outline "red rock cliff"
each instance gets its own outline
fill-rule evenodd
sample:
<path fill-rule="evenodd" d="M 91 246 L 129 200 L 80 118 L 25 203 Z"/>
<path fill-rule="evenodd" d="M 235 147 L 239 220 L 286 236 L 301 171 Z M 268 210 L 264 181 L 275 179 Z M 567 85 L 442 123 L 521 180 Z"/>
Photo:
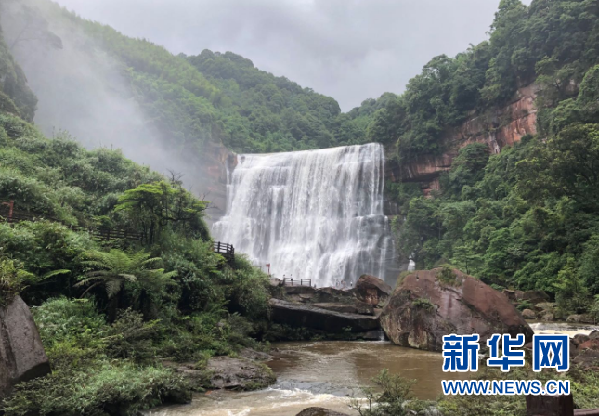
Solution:
<path fill-rule="evenodd" d="M 386 165 L 385 180 L 421 183 L 425 195 L 429 194 L 431 190 L 439 189 L 438 177 L 440 173 L 449 170 L 453 159 L 464 146 L 473 143 L 483 143 L 487 145 L 491 153 L 498 153 L 506 146 L 511 146 L 527 135 L 533 135 L 537 133 L 537 110 L 534 103 L 538 90 L 538 85 L 532 84 L 518 90 L 512 102 L 508 105 L 500 109 L 491 110 L 483 114 L 473 116 L 459 127 L 451 129 L 442 139 L 449 150 L 440 156 L 424 156 L 413 162 L 400 166 L 394 161 L 389 161 Z"/>

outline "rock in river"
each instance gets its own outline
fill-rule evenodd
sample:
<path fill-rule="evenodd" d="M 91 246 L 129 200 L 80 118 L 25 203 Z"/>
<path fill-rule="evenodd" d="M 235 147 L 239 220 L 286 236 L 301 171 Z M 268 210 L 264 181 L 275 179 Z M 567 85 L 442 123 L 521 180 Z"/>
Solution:
<path fill-rule="evenodd" d="M 173 369 L 183 376 L 188 382 L 192 389 L 197 390 L 201 388 L 212 389 L 244 390 L 254 390 L 267 387 L 277 381 L 273 372 L 264 364 L 254 359 L 247 358 L 242 356 L 237 358 L 223 356 L 210 358 L 207 363 L 206 368 L 198 367 L 197 363 L 190 362 L 186 363 L 164 362 L 166 366 Z M 248 355 L 245 349 L 241 354 Z M 260 354 L 261 353 L 253 352 L 249 355 Z"/>
<path fill-rule="evenodd" d="M 481 281 L 466 275 L 456 269 L 439 268 L 431 270 L 418 271 L 408 275 L 393 293 L 381 316 L 381 324 L 388 338 L 398 345 L 436 351 L 442 351 L 442 336 L 449 334 L 471 334 L 476 333 L 480 334 L 481 346 L 493 333 L 525 334 L 527 342 L 531 340 L 533 332 L 521 315 L 509 301 L 505 295 L 493 289 Z"/>
<path fill-rule="evenodd" d="M 349 329 L 349 332 L 363 332 L 372 331 L 380 329 L 380 324 L 378 318 L 371 316 L 348 313 L 342 313 L 330 310 L 319 308 L 311 305 L 297 304 L 273 298 L 269 301 L 271 309 L 271 316 L 272 320 L 278 323 L 287 325 L 298 328 L 302 327 L 322 331 L 334 333 L 341 332 L 345 329 Z"/>
<path fill-rule="evenodd" d="M 15 385 L 20 382 L 28 381 L 34 378 L 44 376 L 50 372 L 50 366 L 38 331 L 29 308 L 18 295 L 5 307 L 0 307 L 0 399 L 10 393 Z"/>

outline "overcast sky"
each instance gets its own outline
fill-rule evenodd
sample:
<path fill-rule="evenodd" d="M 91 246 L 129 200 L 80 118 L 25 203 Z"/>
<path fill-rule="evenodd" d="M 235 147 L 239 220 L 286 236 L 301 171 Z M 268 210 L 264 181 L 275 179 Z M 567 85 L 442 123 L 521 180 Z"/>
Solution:
<path fill-rule="evenodd" d="M 422 66 L 432 58 L 443 53 L 452 56 L 485 39 L 500 0 L 56 0 L 61 4 L 87 18 L 108 24 L 127 35 L 146 38 L 165 47 L 174 53 L 198 54 L 205 48 L 222 52 L 231 51 L 251 59 L 257 67 L 288 78 L 338 100 L 344 112 L 357 106 L 366 98 L 377 97 L 386 91 L 400 93 L 409 79 L 421 71 Z"/>

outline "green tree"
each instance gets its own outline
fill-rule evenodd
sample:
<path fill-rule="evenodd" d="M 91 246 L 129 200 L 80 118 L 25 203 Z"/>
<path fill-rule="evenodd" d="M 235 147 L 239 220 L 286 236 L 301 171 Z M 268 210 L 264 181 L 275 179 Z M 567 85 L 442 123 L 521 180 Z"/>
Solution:
<path fill-rule="evenodd" d="M 110 302 L 109 313 L 110 319 L 114 320 L 118 308 L 123 306 L 124 292 L 127 282 L 132 283 L 132 290 L 135 300 L 139 300 L 140 296 L 147 295 L 151 292 L 164 290 L 165 285 L 170 283 L 176 272 L 165 273 L 163 268 L 151 268 L 163 260 L 160 258 L 151 258 L 149 254 L 143 251 L 130 254 L 114 249 L 109 252 L 92 251 L 86 254 L 86 260 L 81 263 L 88 270 L 85 275 L 75 286 L 87 288 L 80 297 L 85 295 L 98 287 L 103 287 L 105 293 Z"/>

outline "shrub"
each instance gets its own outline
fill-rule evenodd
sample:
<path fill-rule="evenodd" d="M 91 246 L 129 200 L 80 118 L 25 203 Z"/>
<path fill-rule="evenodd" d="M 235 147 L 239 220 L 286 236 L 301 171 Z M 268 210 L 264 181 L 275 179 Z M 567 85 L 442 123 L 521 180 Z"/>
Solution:
<path fill-rule="evenodd" d="M 374 385 L 374 389 L 363 389 L 367 403 L 366 407 L 359 398 L 352 401 L 351 407 L 357 410 L 361 416 L 402 416 L 411 414 L 410 409 L 403 404 L 412 397 L 411 389 L 416 380 L 407 380 L 398 375 L 393 374 L 389 374 L 388 370 L 384 370 L 371 380 Z"/>
<path fill-rule="evenodd" d="M 423 298 L 417 298 L 412 302 L 412 306 L 415 308 L 419 308 L 423 309 L 427 311 L 433 311 L 436 309 L 436 305 L 432 303 L 429 299 Z"/>
<path fill-rule="evenodd" d="M 33 275 L 23 270 L 18 263 L 12 260 L 0 260 L 0 307 L 5 306 L 11 303 L 14 297 L 20 293 L 24 286 L 25 282 L 32 279 Z"/>
<path fill-rule="evenodd" d="M 178 396 L 189 389 L 182 377 L 167 369 L 151 367 L 140 367 L 128 362 L 116 363 L 102 360 L 95 368 L 88 368 L 84 371 L 64 372 L 56 372 L 45 377 L 17 386 L 15 393 L 3 403 L 6 416 L 22 416 L 29 415 L 98 416 L 110 414 L 135 415 L 140 410 L 157 406 L 166 401 L 169 397 Z"/>
<path fill-rule="evenodd" d="M 90 360 L 103 355 L 105 349 L 108 342 L 107 335 L 109 328 L 103 316 L 99 315 L 93 302 L 86 299 L 73 300 L 62 297 L 49 300 L 41 306 L 32 308 L 33 315 L 52 366 L 57 369 L 76 367 L 83 365 Z"/>

